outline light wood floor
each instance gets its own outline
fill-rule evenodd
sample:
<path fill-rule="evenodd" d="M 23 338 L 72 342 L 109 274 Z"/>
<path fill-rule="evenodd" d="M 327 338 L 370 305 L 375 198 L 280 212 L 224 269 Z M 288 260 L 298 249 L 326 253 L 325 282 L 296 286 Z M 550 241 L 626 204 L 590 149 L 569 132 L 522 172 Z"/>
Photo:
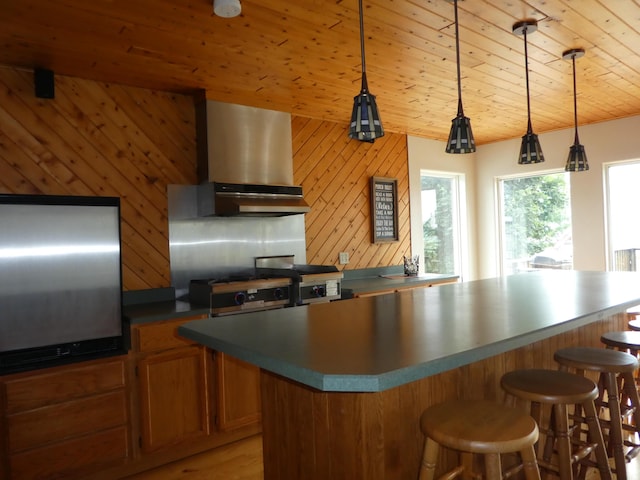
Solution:
<path fill-rule="evenodd" d="M 260 434 L 247 439 L 239 441 L 211 451 L 202 453 L 155 469 L 128 477 L 127 480 L 263 480 L 262 445 L 262 438 Z"/>
<path fill-rule="evenodd" d="M 126 480 L 263 480 L 262 453 L 262 437 L 258 435 L 209 452 L 202 453 L 165 466 L 132 476 Z M 628 480 L 640 480 L 640 454 L 627 465 Z M 600 476 L 594 468 L 586 480 L 598 480 Z"/>

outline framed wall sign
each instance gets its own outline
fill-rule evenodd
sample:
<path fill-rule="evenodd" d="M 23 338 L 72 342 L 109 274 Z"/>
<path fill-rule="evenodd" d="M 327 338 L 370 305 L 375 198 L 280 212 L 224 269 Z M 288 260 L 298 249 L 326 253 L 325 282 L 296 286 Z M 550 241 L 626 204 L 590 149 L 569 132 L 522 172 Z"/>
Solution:
<path fill-rule="evenodd" d="M 397 179 L 381 177 L 371 177 L 371 207 L 372 229 L 372 243 L 393 242 L 399 240 L 398 225 L 398 209 L 397 186 Z"/>

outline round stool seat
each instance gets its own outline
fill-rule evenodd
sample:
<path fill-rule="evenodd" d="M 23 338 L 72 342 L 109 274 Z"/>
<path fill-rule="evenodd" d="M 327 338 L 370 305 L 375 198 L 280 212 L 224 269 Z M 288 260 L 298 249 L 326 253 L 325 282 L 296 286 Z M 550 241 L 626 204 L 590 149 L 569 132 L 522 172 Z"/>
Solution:
<path fill-rule="evenodd" d="M 513 408 L 487 401 L 472 401 L 454 400 L 429 407 L 423 413 L 421 419 L 421 428 L 424 434 L 441 445 L 461 451 L 476 453 L 504 453 L 520 451 L 534 444 L 538 437 L 538 428 L 533 418 Z"/>
<path fill-rule="evenodd" d="M 536 459 L 534 446 L 538 439 L 539 433 L 538 426 L 533 418 L 519 410 L 499 403 L 483 400 L 453 400 L 428 407 L 423 413 L 420 420 L 421 431 L 426 435 L 419 477 L 420 480 L 435 480 L 436 463 L 440 460 L 439 449 L 443 447 L 456 451 L 459 463 L 451 470 L 439 477 L 451 480 L 461 475 L 463 479 L 480 478 L 487 480 L 501 480 L 513 477 L 519 470 L 523 470 L 524 480 L 540 480 L 540 473 Z M 502 454 L 519 454 L 520 461 L 504 470 L 501 459 Z M 484 465 L 484 476 L 475 471 L 480 464 Z M 484 462 L 474 462 L 473 456 L 483 455 Z"/>
<path fill-rule="evenodd" d="M 599 372 L 612 373 L 633 372 L 638 366 L 638 362 L 637 358 L 630 354 L 623 352 L 603 348 L 589 347 L 570 347 L 558 350 L 554 354 L 554 360 L 566 366 L 581 370 L 590 370 Z"/>
<path fill-rule="evenodd" d="M 596 384 L 588 378 L 563 371 L 555 370 L 532 369 L 530 370 L 519 370 L 506 373 L 501 377 L 501 386 L 507 392 L 526 400 L 554 404 L 575 404 L 597 399 L 598 389 Z"/>
<path fill-rule="evenodd" d="M 640 320 L 636 319 L 628 321 L 628 325 L 629 329 L 633 331 L 640 331 Z"/>
<path fill-rule="evenodd" d="M 608 346 L 624 350 L 630 350 L 637 351 L 640 347 L 640 331 L 612 331 L 604 333 L 601 337 L 601 342 Z"/>

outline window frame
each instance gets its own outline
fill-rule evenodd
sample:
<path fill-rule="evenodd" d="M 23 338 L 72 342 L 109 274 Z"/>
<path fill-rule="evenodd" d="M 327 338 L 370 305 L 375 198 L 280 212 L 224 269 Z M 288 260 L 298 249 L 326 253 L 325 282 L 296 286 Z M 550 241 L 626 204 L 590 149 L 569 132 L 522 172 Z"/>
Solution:
<path fill-rule="evenodd" d="M 613 234 L 611 226 L 612 220 L 612 215 L 610 173 L 611 168 L 628 166 L 633 165 L 640 165 L 640 159 L 632 159 L 623 161 L 603 163 L 603 181 L 604 203 L 604 217 L 605 239 L 605 267 L 606 271 L 615 271 L 615 253 L 612 247 L 613 243 Z"/>
<path fill-rule="evenodd" d="M 468 248 L 462 247 L 468 244 L 468 236 L 467 223 L 462 220 L 467 218 L 466 199 L 466 174 L 458 172 L 448 172 L 439 170 L 423 169 L 419 170 L 420 189 L 419 196 L 421 200 L 422 192 L 422 177 L 432 177 L 448 179 L 452 181 L 452 192 L 454 208 L 452 224 L 454 229 L 454 272 L 451 274 L 458 276 L 461 282 L 468 274 L 469 268 L 469 255 Z M 421 262 L 420 271 L 424 273 L 425 262 L 424 259 L 424 238 L 423 227 L 424 223 L 422 207 L 421 201 L 419 206 L 420 232 L 420 240 L 419 251 L 423 261 Z"/>
<path fill-rule="evenodd" d="M 495 179 L 495 201 L 496 211 L 495 218 L 497 219 L 495 227 L 496 229 L 496 246 L 497 250 L 496 254 L 497 268 L 500 276 L 508 275 L 505 268 L 505 258 L 504 251 L 506 244 L 504 224 L 504 181 L 524 178 L 548 176 L 548 175 L 565 174 L 569 179 L 569 191 L 570 191 L 570 177 L 569 173 L 560 168 L 547 170 L 497 176 Z M 571 207 L 571 196 L 569 192 L 569 207 L 571 217 L 573 214 Z"/>

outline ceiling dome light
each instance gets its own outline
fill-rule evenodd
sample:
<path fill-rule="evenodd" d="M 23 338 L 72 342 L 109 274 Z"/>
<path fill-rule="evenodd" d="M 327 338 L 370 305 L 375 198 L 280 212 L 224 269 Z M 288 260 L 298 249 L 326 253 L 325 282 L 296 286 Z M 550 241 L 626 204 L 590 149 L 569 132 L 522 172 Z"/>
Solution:
<path fill-rule="evenodd" d="M 240 0 L 214 0 L 213 7 L 214 13 L 218 16 L 226 18 L 231 18 L 240 15 L 241 11 L 241 5 Z"/>

